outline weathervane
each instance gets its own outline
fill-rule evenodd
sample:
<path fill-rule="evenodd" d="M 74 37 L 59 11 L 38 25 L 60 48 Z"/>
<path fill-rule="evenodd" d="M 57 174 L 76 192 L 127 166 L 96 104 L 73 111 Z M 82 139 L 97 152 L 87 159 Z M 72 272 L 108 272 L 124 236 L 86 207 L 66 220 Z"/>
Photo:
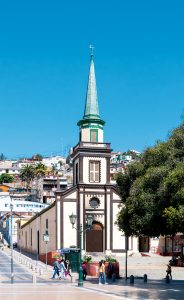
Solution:
<path fill-rule="evenodd" d="M 95 55 L 94 54 L 94 46 L 93 45 L 89 45 L 90 50 L 91 52 L 91 56 Z"/>

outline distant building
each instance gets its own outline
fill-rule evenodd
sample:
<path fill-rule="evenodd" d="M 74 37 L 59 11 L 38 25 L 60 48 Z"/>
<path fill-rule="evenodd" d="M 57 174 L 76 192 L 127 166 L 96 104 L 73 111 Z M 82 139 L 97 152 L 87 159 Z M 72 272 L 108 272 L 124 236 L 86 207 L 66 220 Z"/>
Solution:
<path fill-rule="evenodd" d="M 68 185 L 67 180 L 65 177 L 60 177 L 52 175 L 48 176 L 45 176 L 43 179 L 43 203 L 51 204 L 52 203 L 55 201 L 55 193 L 57 189 L 58 183 L 59 181 L 59 187 L 61 191 L 62 191 L 66 190 Z"/>
<path fill-rule="evenodd" d="M 21 218 L 25 218 L 25 216 L 28 220 L 30 218 L 41 211 L 42 210 L 48 207 L 48 205 L 43 203 L 28 201 L 20 200 L 16 200 L 12 197 L 10 197 L 10 193 L 8 192 L 0 192 L 0 231 L 8 243 L 10 242 L 10 213 L 11 207 L 10 209 L 10 204 L 12 204 L 12 219 L 13 225 L 12 223 L 13 229 L 13 242 L 17 242 L 17 225 L 16 221 Z"/>

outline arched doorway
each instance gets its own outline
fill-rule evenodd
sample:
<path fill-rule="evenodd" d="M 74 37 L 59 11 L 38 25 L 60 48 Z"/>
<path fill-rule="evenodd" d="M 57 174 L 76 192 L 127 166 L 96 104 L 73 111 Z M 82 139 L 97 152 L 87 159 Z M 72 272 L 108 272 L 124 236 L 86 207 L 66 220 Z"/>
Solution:
<path fill-rule="evenodd" d="M 86 231 L 86 251 L 89 252 L 103 252 L 103 225 L 101 223 L 97 222 L 93 222 L 92 227 L 91 229 Z"/>

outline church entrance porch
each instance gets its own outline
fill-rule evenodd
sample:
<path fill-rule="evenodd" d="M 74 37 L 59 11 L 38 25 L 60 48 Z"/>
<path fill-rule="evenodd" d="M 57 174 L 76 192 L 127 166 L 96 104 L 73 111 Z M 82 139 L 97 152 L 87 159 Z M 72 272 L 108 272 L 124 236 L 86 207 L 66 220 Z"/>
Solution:
<path fill-rule="evenodd" d="M 92 227 L 91 229 L 86 231 L 86 252 L 103 252 L 103 225 L 101 223 L 97 222 L 93 222 Z"/>

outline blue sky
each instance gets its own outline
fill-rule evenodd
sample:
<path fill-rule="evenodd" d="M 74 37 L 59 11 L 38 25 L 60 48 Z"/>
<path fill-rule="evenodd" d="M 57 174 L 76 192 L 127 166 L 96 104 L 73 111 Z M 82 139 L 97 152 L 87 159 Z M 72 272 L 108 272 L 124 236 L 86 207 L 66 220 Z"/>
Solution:
<path fill-rule="evenodd" d="M 83 115 L 89 66 L 89 44 L 95 44 L 95 65 L 100 113 L 101 117 L 106 121 L 105 132 L 105 142 L 111 142 L 114 151 L 125 151 L 129 149 L 143 150 L 148 146 L 154 145 L 156 140 L 165 140 L 170 130 L 178 126 L 181 122 L 181 116 L 184 110 L 184 40 L 183 36 L 184 26 L 184 1 L 152 1 L 98 0 L 90 1 L 86 0 L 70 1 L 49 0 L 15 1 L 1 1 L 0 6 L 0 122 L 1 133 L 0 150 L 9 158 L 18 157 L 40 153 L 44 155 L 53 155 L 57 153 L 66 154 L 68 148 L 74 146 L 78 141 L 78 131 L 77 122 Z"/>

